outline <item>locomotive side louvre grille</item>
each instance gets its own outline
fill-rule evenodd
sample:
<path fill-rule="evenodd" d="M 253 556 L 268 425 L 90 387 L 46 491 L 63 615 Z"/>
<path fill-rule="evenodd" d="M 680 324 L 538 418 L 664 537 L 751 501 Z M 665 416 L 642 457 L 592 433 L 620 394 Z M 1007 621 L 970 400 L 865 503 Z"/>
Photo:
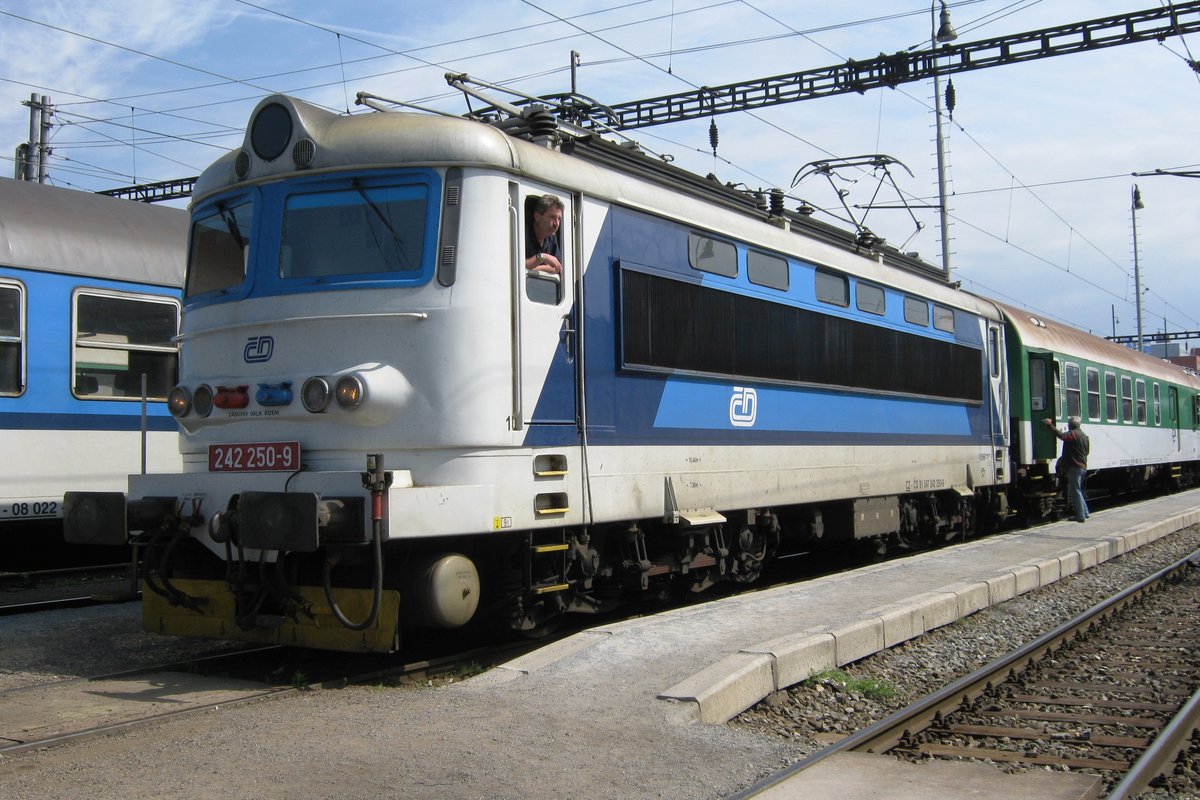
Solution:
<path fill-rule="evenodd" d="M 639 272 L 623 270 L 621 300 L 623 365 L 718 375 L 978 402 L 983 402 L 982 350 L 954 343 Z"/>
<path fill-rule="evenodd" d="M 446 171 L 439 253 L 440 257 L 437 269 L 437 279 L 439 284 L 448 287 L 455 283 L 457 267 L 456 260 L 457 244 L 461 220 L 462 187 L 463 177 L 462 168 L 452 167 Z"/>

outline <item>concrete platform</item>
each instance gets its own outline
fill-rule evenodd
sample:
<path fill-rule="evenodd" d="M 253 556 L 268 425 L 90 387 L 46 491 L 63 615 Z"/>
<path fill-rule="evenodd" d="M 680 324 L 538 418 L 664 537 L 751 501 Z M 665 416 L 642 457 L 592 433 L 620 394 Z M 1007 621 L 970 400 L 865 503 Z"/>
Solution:
<path fill-rule="evenodd" d="M 920 764 L 912 764 L 885 756 L 854 753 L 842 753 L 824 761 L 788 780 L 753 796 L 762 800 L 811 800 L 815 798 L 835 798 L 839 800 L 968 800 L 972 798 L 995 798 L 1016 797 L 1043 800 L 1094 800 L 1100 797 L 1103 782 L 1100 776 L 1039 771 L 1006 774 L 988 764 L 936 760 Z"/>
<path fill-rule="evenodd" d="M 599 696 L 624 696 L 622 706 L 642 700 L 645 715 L 663 717 L 673 724 L 724 723 L 764 697 L 823 670 L 848 663 L 1091 567 L 1200 521 L 1200 491 L 1190 491 L 1093 515 L 1086 525 L 1067 521 L 994 537 L 786 587 L 775 588 L 587 631 L 504 665 L 467 683 L 479 691 L 510 682 L 546 688 L 587 680 Z M 1036 772 L 1030 777 L 1009 775 L 987 765 L 900 766 L 894 759 L 848 754 L 762 795 L 776 800 L 817 797 L 943 800 L 1002 795 L 1036 798 L 1085 798 L 1098 796 L 1099 784 L 1088 777 Z"/>

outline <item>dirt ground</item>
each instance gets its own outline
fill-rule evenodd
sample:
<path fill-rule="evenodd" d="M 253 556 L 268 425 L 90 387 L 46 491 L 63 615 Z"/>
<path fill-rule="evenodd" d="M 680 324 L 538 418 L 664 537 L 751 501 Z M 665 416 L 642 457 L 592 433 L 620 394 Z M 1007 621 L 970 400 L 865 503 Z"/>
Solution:
<path fill-rule="evenodd" d="M 297 693 L 274 700 L 214 709 L 42 750 L 0 757 L 0 796 L 8 800 L 73 800 L 141 797 L 229 800 L 233 798 L 446 799 L 673 798 L 722 798 L 787 762 L 788 746 L 771 738 L 720 726 L 677 724 L 669 720 L 671 706 L 654 698 L 655 689 L 630 684 L 628 695 L 588 704 L 589 673 L 611 641 L 529 675 L 502 671 L 438 686 L 363 686 Z M 0 688 L 104 671 L 111 663 L 127 668 L 138 661 L 163 659 L 166 640 L 139 631 L 134 606 L 90 613 L 50 612 L 55 624 L 0 621 Z M 211 644 L 178 640 L 170 648 L 203 649 Z M 576 719 L 581 704 L 588 708 L 588 719 Z"/>

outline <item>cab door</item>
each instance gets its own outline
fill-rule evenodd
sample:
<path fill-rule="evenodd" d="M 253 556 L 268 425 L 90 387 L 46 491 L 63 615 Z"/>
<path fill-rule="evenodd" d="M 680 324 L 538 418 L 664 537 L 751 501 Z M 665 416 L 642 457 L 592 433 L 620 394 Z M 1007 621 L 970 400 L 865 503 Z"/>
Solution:
<path fill-rule="evenodd" d="M 577 397 L 576 352 L 578 345 L 576 318 L 576 279 L 579 267 L 575 233 L 576 224 L 575 199 L 568 193 L 548 187 L 512 183 L 509 189 L 516 243 L 513 261 L 514 409 L 514 429 L 528 426 L 557 426 L 577 432 Z M 532 235 L 533 205 L 540 196 L 547 193 L 556 195 L 564 204 L 563 220 L 558 233 L 562 274 L 545 273 L 525 269 L 526 240 Z"/>
<path fill-rule="evenodd" d="M 1172 433 L 1173 448 L 1178 453 L 1181 449 L 1180 419 L 1179 397 L 1177 387 L 1171 385 L 1168 389 L 1168 395 L 1166 411 L 1166 422 Z"/>

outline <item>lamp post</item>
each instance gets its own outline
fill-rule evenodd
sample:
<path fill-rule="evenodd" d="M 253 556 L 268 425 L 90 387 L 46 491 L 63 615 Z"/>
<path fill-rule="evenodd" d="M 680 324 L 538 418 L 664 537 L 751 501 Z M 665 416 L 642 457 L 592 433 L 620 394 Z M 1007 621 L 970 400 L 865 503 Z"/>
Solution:
<path fill-rule="evenodd" d="M 948 281 L 951 275 L 948 226 L 948 214 L 946 194 L 945 161 L 940 80 L 936 68 L 936 54 L 934 54 L 934 83 L 936 126 L 936 146 L 939 207 L 939 218 L 941 230 L 941 249 L 943 270 Z M 950 22 L 950 16 L 946 3 L 941 0 L 940 25 L 935 24 L 935 3 L 931 3 L 931 46 L 935 50 L 938 43 L 946 43 L 957 39 L 957 34 Z"/>
<path fill-rule="evenodd" d="M 1135 183 L 1132 188 L 1131 203 L 1131 211 L 1133 234 L 1134 273 L 1135 283 L 1135 301 L 1138 351 L 1143 353 L 1143 325 L 1140 280 L 1140 271 L 1138 253 L 1137 228 L 1137 219 L 1136 212 L 1144 207 L 1138 187 Z"/>

